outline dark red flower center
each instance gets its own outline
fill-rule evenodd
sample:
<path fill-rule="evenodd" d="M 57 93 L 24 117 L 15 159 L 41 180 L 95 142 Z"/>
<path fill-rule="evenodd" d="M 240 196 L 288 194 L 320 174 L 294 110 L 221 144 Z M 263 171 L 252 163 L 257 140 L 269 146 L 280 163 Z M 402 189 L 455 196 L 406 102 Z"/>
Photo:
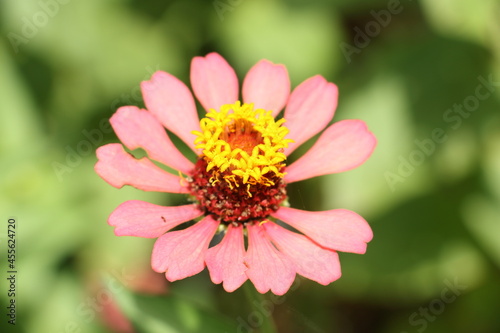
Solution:
<path fill-rule="evenodd" d="M 253 108 L 253 104 L 242 104 L 238 101 L 233 104 L 222 105 L 220 111 L 212 110 L 200 121 L 200 131 L 192 131 L 196 135 L 195 144 L 202 151 L 192 176 L 188 181 L 191 194 L 195 197 L 206 214 L 210 214 L 219 221 L 229 223 L 242 223 L 250 221 L 262 221 L 279 208 L 280 204 L 286 199 L 284 176 L 286 157 L 284 150 L 292 140 L 284 138 L 288 133 L 288 129 L 283 124 L 285 119 L 275 120 L 271 111 Z"/>

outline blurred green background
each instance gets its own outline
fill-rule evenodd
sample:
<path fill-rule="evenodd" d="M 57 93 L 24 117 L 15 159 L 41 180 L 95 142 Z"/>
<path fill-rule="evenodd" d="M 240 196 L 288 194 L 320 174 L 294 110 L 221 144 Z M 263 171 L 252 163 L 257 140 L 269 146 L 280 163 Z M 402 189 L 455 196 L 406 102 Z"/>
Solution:
<path fill-rule="evenodd" d="M 159 1 L 151 0 L 1 0 L 0 5 L 0 130 L 3 138 L 0 142 L 1 262 L 1 332 L 131 332 L 153 332 L 258 332 L 263 319 L 271 314 L 279 332 L 403 333 L 418 332 L 500 332 L 500 105 L 500 2 L 496 0 L 400 0 L 340 0 L 336 1 L 276 0 Z M 266 296 L 250 305 L 242 289 L 230 294 L 210 282 L 207 272 L 170 284 L 149 268 L 153 240 L 114 236 L 106 218 L 120 202 L 136 199 L 167 205 L 185 203 L 185 196 L 143 192 L 129 187 L 114 189 L 93 172 L 96 147 L 118 140 L 106 121 L 120 105 L 143 105 L 138 84 L 159 69 L 172 73 L 188 84 L 190 58 L 213 51 L 223 54 L 242 79 L 249 68 L 262 58 L 287 65 L 293 86 L 318 73 L 339 86 L 340 98 L 335 119 L 363 118 L 378 138 L 378 148 L 368 162 L 354 171 L 307 180 L 289 187 L 290 202 L 297 208 L 312 210 L 348 208 L 367 218 L 375 233 L 366 255 L 341 254 L 343 277 L 326 287 L 299 277 L 291 291 L 281 298 Z M 17 326 L 7 324 L 7 218 L 17 219 Z M 290 159 L 296 159 L 315 140 L 311 140 Z"/>

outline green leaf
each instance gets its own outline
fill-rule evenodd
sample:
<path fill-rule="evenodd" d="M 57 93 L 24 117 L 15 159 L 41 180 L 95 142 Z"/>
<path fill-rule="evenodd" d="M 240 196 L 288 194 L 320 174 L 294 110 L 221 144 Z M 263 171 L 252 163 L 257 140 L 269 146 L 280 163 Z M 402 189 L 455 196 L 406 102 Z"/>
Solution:
<path fill-rule="evenodd" d="M 127 317 L 130 319 L 139 332 L 149 332 L 153 333 L 157 332 L 172 333 L 208 333 L 212 332 L 217 333 L 232 332 L 236 332 L 236 325 L 227 318 L 221 315 L 194 305 L 175 294 L 163 295 L 147 295 L 135 294 L 125 291 L 117 295 L 117 301 Z"/>
<path fill-rule="evenodd" d="M 495 32 L 498 27 L 495 23 L 498 19 L 498 2 L 494 0 L 485 0 L 480 2 L 471 0 L 461 1 L 446 0 L 438 1 L 425 0 L 421 2 L 424 13 L 434 28 L 438 31 L 452 36 L 466 39 L 474 42 L 478 42 L 486 47 L 491 47 L 491 41 L 497 36 Z"/>

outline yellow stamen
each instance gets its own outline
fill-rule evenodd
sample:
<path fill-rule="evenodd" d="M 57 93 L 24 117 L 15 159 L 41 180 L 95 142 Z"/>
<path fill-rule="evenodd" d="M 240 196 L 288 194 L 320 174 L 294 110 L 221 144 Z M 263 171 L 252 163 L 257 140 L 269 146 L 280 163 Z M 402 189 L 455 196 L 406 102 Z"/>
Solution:
<path fill-rule="evenodd" d="M 241 184 L 247 184 L 247 191 L 250 196 L 249 185 L 262 184 L 269 186 L 275 184 L 269 177 L 276 177 L 281 178 L 286 174 L 279 171 L 285 166 L 286 155 L 282 152 L 292 140 L 283 138 L 290 132 L 283 124 L 285 119 L 275 121 L 270 111 L 253 108 L 253 104 L 242 104 L 238 101 L 233 104 L 224 104 L 218 112 L 212 108 L 200 122 L 201 131 L 192 131 L 196 136 L 194 142 L 197 148 L 202 149 L 202 156 L 207 162 L 207 172 L 216 168 L 212 182 L 217 182 L 221 176 L 231 187 Z"/>

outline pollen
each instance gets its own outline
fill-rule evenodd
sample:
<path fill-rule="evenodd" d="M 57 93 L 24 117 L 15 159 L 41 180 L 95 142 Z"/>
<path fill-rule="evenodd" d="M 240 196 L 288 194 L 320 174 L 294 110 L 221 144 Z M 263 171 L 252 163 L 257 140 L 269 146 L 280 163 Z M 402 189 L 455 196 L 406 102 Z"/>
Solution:
<path fill-rule="evenodd" d="M 251 196 L 251 186 L 257 185 L 272 186 L 276 185 L 276 179 L 282 179 L 285 174 L 283 170 L 285 165 L 286 157 L 283 151 L 292 140 L 285 138 L 289 131 L 283 124 L 285 119 L 275 120 L 271 112 L 261 109 L 254 109 L 254 104 L 242 104 L 238 101 L 233 104 L 227 104 L 222 106 L 218 112 L 212 108 L 200 122 L 201 131 L 192 131 L 196 135 L 195 144 L 197 148 L 202 150 L 201 158 L 206 162 L 206 172 L 211 174 L 211 183 L 224 182 L 231 188 L 243 186 L 246 193 Z"/>

